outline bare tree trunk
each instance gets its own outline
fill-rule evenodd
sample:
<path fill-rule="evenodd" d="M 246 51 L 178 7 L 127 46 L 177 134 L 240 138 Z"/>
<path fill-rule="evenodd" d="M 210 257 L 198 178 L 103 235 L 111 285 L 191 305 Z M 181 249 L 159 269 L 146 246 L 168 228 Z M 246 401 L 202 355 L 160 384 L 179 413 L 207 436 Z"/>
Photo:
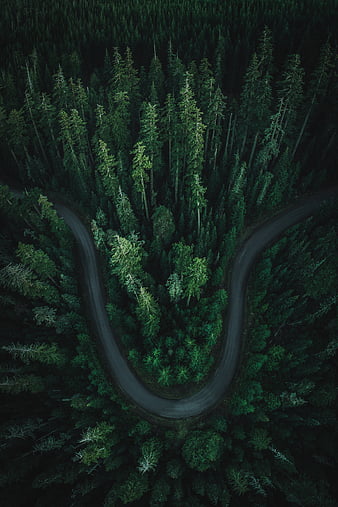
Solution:
<path fill-rule="evenodd" d="M 259 132 L 256 132 L 256 133 L 253 144 L 251 151 L 249 160 L 248 165 L 248 171 L 250 168 L 252 163 L 253 157 L 255 152 L 258 139 L 259 135 Z"/>
<path fill-rule="evenodd" d="M 245 147 L 247 136 L 248 130 L 247 126 L 246 129 L 242 144 L 240 151 L 240 158 L 242 157 Z"/>
<path fill-rule="evenodd" d="M 235 117 L 235 118 L 232 129 L 232 135 L 230 147 L 230 154 L 232 153 L 234 141 L 235 133 L 235 129 L 237 121 L 237 117 Z"/>
<path fill-rule="evenodd" d="M 175 180 L 175 203 L 177 203 L 178 197 L 178 185 L 179 181 L 178 174 L 178 168 L 179 162 L 177 158 L 176 163 Z"/>
<path fill-rule="evenodd" d="M 310 116 L 312 108 L 312 103 L 306 115 L 304 120 L 299 134 L 293 150 L 291 156 L 293 159 L 297 150 L 303 135 Z"/>
<path fill-rule="evenodd" d="M 39 135 L 37 127 L 33 116 L 32 111 L 27 98 L 27 94 L 26 93 L 26 98 L 29 112 L 30 116 L 33 126 L 34 130 L 40 146 L 41 151 L 46 162 L 48 162 L 47 156 L 41 141 L 40 135 Z"/>
<path fill-rule="evenodd" d="M 231 128 L 232 118 L 233 113 L 230 113 L 230 115 L 228 125 L 226 141 L 225 148 L 224 152 L 225 160 L 227 159 L 228 149 Z"/>

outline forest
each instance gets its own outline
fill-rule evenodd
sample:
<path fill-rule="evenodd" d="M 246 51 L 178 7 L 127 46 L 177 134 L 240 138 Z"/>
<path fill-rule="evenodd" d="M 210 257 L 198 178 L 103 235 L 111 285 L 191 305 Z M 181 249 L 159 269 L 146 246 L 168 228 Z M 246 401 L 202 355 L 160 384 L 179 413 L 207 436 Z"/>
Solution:
<path fill-rule="evenodd" d="M 120 350 L 133 372 L 151 392 L 166 399 L 184 399 L 206 386 L 217 366 L 226 336 L 224 332 L 229 306 L 229 286 L 235 254 L 257 225 L 269 220 L 304 197 L 337 185 L 338 4 L 336 0 L 238 0 L 124 1 L 4 0 L 0 25 L 0 278 L 1 504 L 5 507 L 150 506 L 205 507 L 338 506 L 337 348 L 338 224 L 337 197 L 325 202 L 316 213 L 288 229 L 261 253 L 248 280 L 240 362 L 230 388 L 217 406 L 199 416 L 175 421 L 148 414 L 126 397 L 111 374 L 91 317 L 83 264 L 75 237 L 53 205 L 56 200 L 73 210 L 93 238 L 100 272 L 105 308 Z"/>

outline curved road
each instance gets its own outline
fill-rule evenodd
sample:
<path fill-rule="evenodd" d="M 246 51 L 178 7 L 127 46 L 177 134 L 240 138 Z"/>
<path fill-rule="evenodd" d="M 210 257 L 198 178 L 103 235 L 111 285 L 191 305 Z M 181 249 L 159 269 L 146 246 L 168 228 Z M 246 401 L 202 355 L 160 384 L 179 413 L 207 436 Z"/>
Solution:
<path fill-rule="evenodd" d="M 85 283 L 87 288 L 91 315 L 111 373 L 119 386 L 126 396 L 142 409 L 151 414 L 169 419 L 178 419 L 196 416 L 213 408 L 224 396 L 235 374 L 239 359 L 241 346 L 241 337 L 244 318 L 245 297 L 249 274 L 258 254 L 272 242 L 277 239 L 284 230 L 318 211 L 321 205 L 330 198 L 338 195 L 338 187 L 325 190 L 309 197 L 299 199 L 295 205 L 281 212 L 255 229 L 249 238 L 245 240 L 234 260 L 230 284 L 228 313 L 224 344 L 218 365 L 208 383 L 195 394 L 181 399 L 167 399 L 156 395 L 147 389 L 129 368 L 128 363 L 121 353 L 115 339 L 114 332 L 109 323 L 102 291 L 93 241 L 88 231 L 80 219 L 65 205 L 58 203 L 54 203 L 57 212 L 69 226 L 79 245 L 84 272 Z"/>

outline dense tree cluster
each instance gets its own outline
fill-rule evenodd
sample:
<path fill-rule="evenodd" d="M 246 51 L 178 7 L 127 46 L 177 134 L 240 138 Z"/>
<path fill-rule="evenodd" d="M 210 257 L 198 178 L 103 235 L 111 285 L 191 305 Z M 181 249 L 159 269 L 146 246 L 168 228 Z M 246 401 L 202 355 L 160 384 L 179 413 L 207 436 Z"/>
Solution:
<path fill-rule="evenodd" d="M 226 399 L 207 417 L 169 424 L 140 415 L 123 397 L 107 373 L 90 324 L 73 237 L 50 203 L 56 195 L 76 209 L 93 235 L 103 275 L 107 314 L 130 365 L 150 388 L 165 396 L 181 397 L 200 389 L 217 363 L 227 311 L 229 271 L 237 248 L 250 227 L 278 211 L 300 195 L 336 182 L 337 55 L 335 41 L 327 37 L 332 3 L 312 2 L 311 20 L 296 2 L 245 2 L 170 2 L 171 21 L 167 24 L 162 2 L 114 2 L 114 7 L 96 1 L 97 15 L 90 18 L 81 8 L 94 9 L 90 0 L 64 5 L 54 1 L 52 20 L 66 23 L 65 39 L 57 45 L 41 41 L 50 24 L 42 24 L 49 2 L 41 4 L 26 25 L 19 23 L 25 13 L 23 2 L 4 10 L 11 28 L 20 25 L 14 55 L 5 54 L 0 95 L 0 147 L 4 180 L 26 189 L 20 199 L 4 184 L 0 184 L 0 304 L 2 309 L 0 383 L 4 418 L 0 428 L 3 466 L 0 481 L 6 506 L 101 505 L 193 506 L 288 505 L 335 507 L 338 494 L 335 478 L 338 451 L 336 407 L 337 385 L 337 213 L 333 203 L 324 206 L 318 215 L 292 228 L 260 257 L 250 278 L 242 359 L 236 380 Z M 309 28 L 299 49 L 294 24 L 301 13 Z M 309 39 L 310 28 L 322 27 L 322 45 Z M 232 20 L 226 33 L 212 23 L 221 16 Z M 78 29 L 82 45 L 64 57 Z M 271 28 L 261 26 L 262 11 Z M 316 61 L 308 61 L 315 43 Z M 287 9 L 290 23 L 281 22 Z M 31 34 L 28 56 L 24 46 Z M 97 53 L 102 66 L 93 65 Z M 2 36 L 10 40 L 7 27 Z"/>

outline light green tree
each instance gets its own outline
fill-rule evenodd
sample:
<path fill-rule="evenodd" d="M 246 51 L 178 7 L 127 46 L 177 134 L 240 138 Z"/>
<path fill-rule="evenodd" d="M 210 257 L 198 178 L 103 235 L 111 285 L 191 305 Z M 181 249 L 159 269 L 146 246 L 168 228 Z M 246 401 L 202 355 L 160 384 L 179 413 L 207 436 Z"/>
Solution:
<path fill-rule="evenodd" d="M 137 295 L 137 301 L 136 314 L 140 321 L 142 326 L 143 335 L 151 340 L 155 338 L 159 330 L 160 322 L 160 309 L 159 305 L 153 296 L 146 287 L 141 287 Z"/>
<path fill-rule="evenodd" d="M 128 276 L 139 278 L 142 276 L 142 260 L 144 257 L 145 253 L 142 247 L 143 243 L 136 234 L 130 234 L 128 238 L 123 237 L 115 233 L 111 241 L 111 251 L 110 262 L 113 269 L 113 273 L 118 276 L 122 284 L 126 285 L 129 281 Z"/>
<path fill-rule="evenodd" d="M 190 468 L 203 472 L 211 468 L 216 461 L 220 458 L 222 450 L 223 438 L 217 433 L 211 430 L 203 431 L 197 430 L 190 433 L 182 448 L 182 453 L 183 457 Z"/>
<path fill-rule="evenodd" d="M 41 363 L 60 366 L 64 365 L 66 361 L 66 357 L 63 352 L 57 344 L 41 343 L 24 344 L 18 343 L 13 343 L 10 345 L 2 346 L 2 349 L 9 353 L 14 359 L 19 359 L 26 364 L 29 364 L 33 361 L 37 361 Z"/>
<path fill-rule="evenodd" d="M 162 447 L 161 442 L 157 439 L 153 438 L 146 441 L 142 444 L 141 449 L 141 456 L 138 461 L 138 470 L 143 474 L 150 471 L 154 471 L 156 468 L 162 451 Z"/>
<path fill-rule="evenodd" d="M 148 482 L 146 474 L 142 474 L 135 472 L 131 472 L 123 483 L 119 485 L 118 490 L 118 496 L 124 505 L 125 504 L 129 503 L 140 499 L 148 489 Z"/>
<path fill-rule="evenodd" d="M 54 326 L 54 325 L 56 321 L 56 309 L 48 306 L 40 306 L 33 308 L 33 310 L 34 318 L 37 324 L 40 325 L 50 326 Z"/>
<path fill-rule="evenodd" d="M 207 203 L 205 196 L 206 188 L 202 185 L 200 176 L 198 173 L 194 173 L 191 178 L 190 191 L 190 204 L 192 209 L 196 210 L 197 216 L 197 234 L 200 235 L 201 221 L 201 210 L 206 207 Z"/>
<path fill-rule="evenodd" d="M 251 431 L 250 438 L 250 442 L 251 444 L 254 448 L 255 449 L 259 451 L 264 450 L 268 448 L 271 442 L 271 438 L 268 434 L 267 430 L 263 428 L 255 428 Z"/>
<path fill-rule="evenodd" d="M 49 278 L 51 280 L 55 283 L 55 277 L 57 273 L 57 269 L 55 263 L 45 252 L 40 249 L 37 249 L 34 245 L 25 243 L 19 242 L 16 250 L 16 254 L 19 259 L 21 263 L 31 268 L 41 279 L 45 279 Z"/>
<path fill-rule="evenodd" d="M 118 192 L 116 199 L 116 208 L 122 231 L 125 234 L 129 234 L 137 231 L 139 227 L 138 224 L 137 219 L 131 205 L 130 201 L 128 197 L 121 189 L 120 186 Z"/>
<path fill-rule="evenodd" d="M 202 114 L 199 108 L 197 107 L 193 92 L 189 83 L 189 77 L 187 73 L 185 84 L 180 93 L 179 112 L 180 127 L 182 139 L 182 161 L 184 173 L 183 174 L 183 179 L 187 179 L 189 184 L 190 177 L 195 173 L 200 174 L 203 168 L 204 154 L 204 136 L 205 126 L 202 121 Z"/>
<path fill-rule="evenodd" d="M 176 302 L 180 300 L 183 294 L 183 288 L 182 277 L 177 274 L 179 273 L 173 272 L 169 277 L 166 283 L 166 286 L 168 290 L 170 297 L 171 301 Z"/>
<path fill-rule="evenodd" d="M 155 203 L 156 194 L 154 188 L 154 171 L 159 171 L 161 164 L 161 144 L 159 134 L 159 126 L 158 128 L 159 121 L 157 109 L 156 105 L 146 101 L 141 107 L 142 115 L 140 121 L 140 140 L 145 147 L 145 152 L 149 159 L 151 164 L 150 171 L 150 186 L 151 204 L 154 205 Z"/>
<path fill-rule="evenodd" d="M 207 260 L 204 258 L 194 257 L 192 262 L 189 266 L 186 274 L 185 283 L 185 295 L 187 298 L 187 304 L 189 305 L 191 297 L 197 297 L 199 300 L 201 289 L 206 283 L 208 279 L 207 270 Z"/>
<path fill-rule="evenodd" d="M 34 281 L 36 277 L 30 267 L 20 263 L 20 264 L 9 263 L 0 270 L 0 284 L 4 287 L 20 293 L 26 296 L 33 292 L 34 288 Z"/>
<path fill-rule="evenodd" d="M 137 142 L 132 152 L 133 157 L 132 166 L 132 177 L 134 181 L 135 189 L 137 192 L 141 194 L 142 205 L 143 205 L 145 210 L 146 218 L 149 219 L 149 213 L 147 197 L 146 192 L 146 184 L 149 180 L 149 171 L 152 167 L 151 161 L 145 152 L 145 146 L 141 142 Z"/>
<path fill-rule="evenodd" d="M 244 494 L 248 491 L 249 487 L 249 477 L 247 472 L 230 466 L 227 470 L 227 477 L 232 489 L 236 494 L 240 496 Z"/>
<path fill-rule="evenodd" d="M 117 162 L 115 157 L 111 154 L 109 149 L 107 145 L 103 140 L 99 139 L 96 148 L 97 168 L 102 178 L 104 188 L 108 197 L 115 199 L 118 192 L 119 184 L 118 178 L 116 172 Z"/>

